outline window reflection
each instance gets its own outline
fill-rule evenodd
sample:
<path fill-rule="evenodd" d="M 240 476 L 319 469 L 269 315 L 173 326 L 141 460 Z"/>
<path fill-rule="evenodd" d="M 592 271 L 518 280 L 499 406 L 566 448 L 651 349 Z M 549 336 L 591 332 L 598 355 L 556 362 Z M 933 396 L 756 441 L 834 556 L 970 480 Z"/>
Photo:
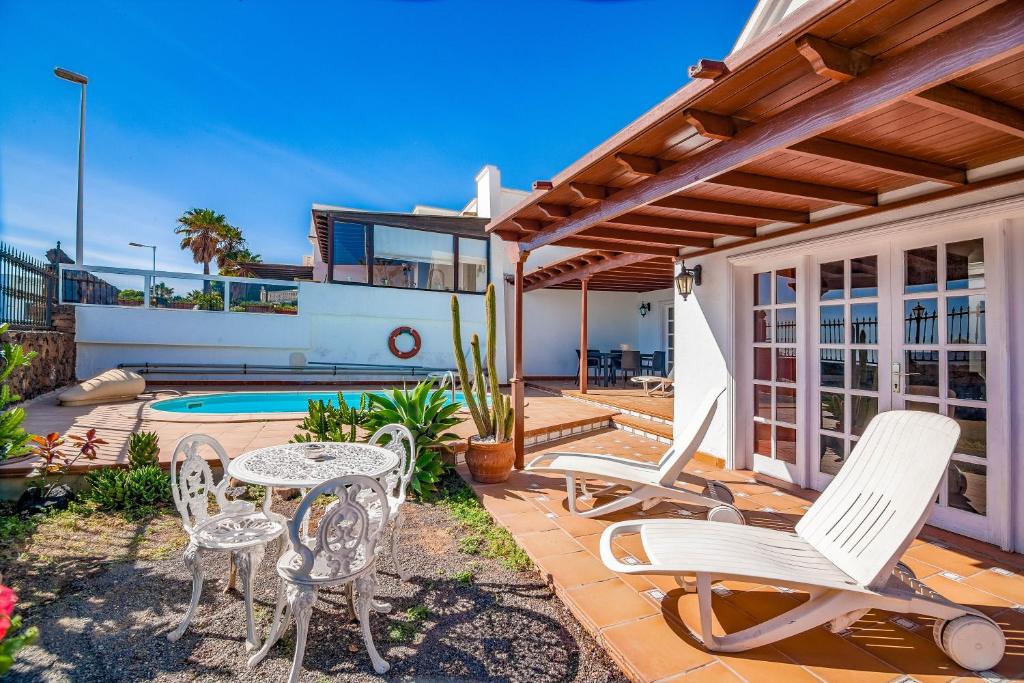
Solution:
<path fill-rule="evenodd" d="M 459 237 L 458 242 L 458 256 L 459 270 L 458 287 L 459 291 L 478 292 L 485 292 L 487 283 L 488 241 Z"/>
<path fill-rule="evenodd" d="M 833 261 L 835 262 L 823 263 L 820 267 L 820 299 L 825 300 L 844 299 L 844 261 Z"/>
<path fill-rule="evenodd" d="M 362 224 L 335 221 L 333 227 L 332 259 L 333 263 L 333 280 L 341 282 L 367 283 L 367 261 L 366 226 Z"/>
<path fill-rule="evenodd" d="M 787 347 L 785 348 L 776 348 L 776 380 L 782 382 L 795 383 L 797 379 L 797 362 L 796 349 Z"/>
<path fill-rule="evenodd" d="M 878 351 L 857 349 L 851 352 L 851 388 L 859 390 L 878 391 Z"/>
<path fill-rule="evenodd" d="M 904 302 L 904 341 L 908 344 L 935 344 L 939 343 L 938 325 L 937 300 L 933 298 L 927 299 L 909 299 Z"/>
<path fill-rule="evenodd" d="M 778 426 L 775 428 L 776 434 L 776 459 L 791 464 L 796 464 L 796 447 L 797 433 L 795 429 L 787 427 Z"/>
<path fill-rule="evenodd" d="M 907 401 L 905 404 L 906 409 L 909 410 L 939 414 L 940 410 L 940 406 L 936 403 L 917 401 Z"/>
<path fill-rule="evenodd" d="M 771 386 L 754 384 L 754 398 L 755 416 L 767 419 L 771 418 Z"/>
<path fill-rule="evenodd" d="M 839 393 L 827 392 L 820 392 L 820 425 L 822 429 L 838 432 L 844 432 L 844 395 Z"/>
<path fill-rule="evenodd" d="M 872 255 L 853 259 L 851 261 L 851 298 L 869 297 L 878 296 L 878 275 L 877 256 Z"/>
<path fill-rule="evenodd" d="M 834 387 L 841 388 L 845 386 L 844 363 L 844 357 L 845 351 L 841 349 L 820 349 L 820 382 L 822 387 Z"/>
<path fill-rule="evenodd" d="M 859 303 L 851 305 L 851 324 L 852 336 L 851 343 L 858 344 L 878 344 L 878 303 Z"/>
<path fill-rule="evenodd" d="M 841 305 L 837 306 L 821 306 L 819 309 L 819 339 L 821 344 L 842 344 L 846 342 L 845 327 L 845 307 Z"/>
<path fill-rule="evenodd" d="M 987 470 L 986 465 L 963 462 L 954 460 L 950 462 L 947 471 L 947 494 L 949 507 L 980 515 L 985 515 L 987 510 Z"/>
<path fill-rule="evenodd" d="M 758 273 L 753 276 L 754 282 L 754 305 L 757 306 L 771 305 L 771 273 L 766 272 L 764 273 Z"/>
<path fill-rule="evenodd" d="M 373 242 L 374 264 L 374 284 L 395 287 L 449 291 L 454 290 L 454 258 L 452 237 L 449 235 L 378 225 L 374 229 Z"/>
<path fill-rule="evenodd" d="M 851 404 L 851 427 L 850 431 L 852 435 L 861 436 L 866 429 L 872 418 L 878 414 L 878 398 L 869 396 L 852 395 L 850 398 Z"/>
<path fill-rule="evenodd" d="M 770 424 L 754 422 L 754 442 L 753 447 L 754 453 L 769 457 L 771 456 L 771 434 L 772 428 Z"/>
<path fill-rule="evenodd" d="M 951 296 L 946 298 L 947 316 L 946 322 L 948 342 L 952 344 L 986 344 L 985 315 L 985 296 L 977 296 Z"/>
<path fill-rule="evenodd" d="M 776 311 L 776 328 L 775 333 L 776 337 L 775 341 L 779 343 L 796 343 L 797 339 L 797 331 L 796 308 L 778 308 Z"/>
<path fill-rule="evenodd" d="M 951 243 L 946 245 L 947 289 L 977 289 L 985 287 L 984 240 L 979 238 L 966 241 Z"/>
<path fill-rule="evenodd" d="M 968 406 L 948 406 L 948 415 L 960 424 L 961 434 L 956 449 L 958 453 L 980 457 L 987 457 L 987 424 L 986 409 Z"/>
<path fill-rule="evenodd" d="M 772 353 L 770 348 L 756 348 L 753 350 L 754 356 L 754 379 L 769 381 L 772 379 Z"/>
<path fill-rule="evenodd" d="M 831 475 L 837 474 L 841 468 L 845 458 L 844 438 L 827 435 L 820 435 L 820 451 L 819 470 L 823 473 Z"/>
<path fill-rule="evenodd" d="M 776 301 L 777 304 L 787 304 L 796 302 L 797 283 L 796 276 L 796 268 L 790 268 L 775 271 Z"/>
<path fill-rule="evenodd" d="M 905 362 L 903 370 L 906 375 L 904 379 L 904 393 L 938 397 L 939 356 L 939 351 L 905 351 Z"/>
<path fill-rule="evenodd" d="M 775 420 L 792 424 L 796 424 L 796 404 L 797 392 L 795 388 L 788 388 L 780 387 L 775 390 L 776 396 L 776 411 Z"/>
<path fill-rule="evenodd" d="M 905 293 L 937 291 L 937 246 L 933 246 L 904 251 L 905 267 Z"/>
<path fill-rule="evenodd" d="M 948 383 L 950 398 L 984 401 L 987 397 L 986 382 L 986 353 L 982 351 L 947 351 Z"/>
<path fill-rule="evenodd" d="M 754 322 L 753 326 L 754 330 L 754 343 L 767 343 L 772 341 L 772 328 L 771 309 L 754 310 Z"/>

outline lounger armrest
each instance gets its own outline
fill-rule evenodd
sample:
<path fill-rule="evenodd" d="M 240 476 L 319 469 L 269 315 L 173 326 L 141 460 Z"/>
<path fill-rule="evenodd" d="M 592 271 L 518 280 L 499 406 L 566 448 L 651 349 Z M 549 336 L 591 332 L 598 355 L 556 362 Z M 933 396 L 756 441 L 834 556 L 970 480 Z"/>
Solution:
<path fill-rule="evenodd" d="M 615 556 L 612 549 L 612 543 L 616 537 L 624 533 L 639 532 L 645 522 L 639 521 L 625 521 L 613 524 L 604 530 L 600 540 L 600 554 L 603 564 L 609 569 L 617 573 L 630 574 L 649 573 L 654 566 L 650 564 L 639 564 L 633 565 L 620 562 Z"/>

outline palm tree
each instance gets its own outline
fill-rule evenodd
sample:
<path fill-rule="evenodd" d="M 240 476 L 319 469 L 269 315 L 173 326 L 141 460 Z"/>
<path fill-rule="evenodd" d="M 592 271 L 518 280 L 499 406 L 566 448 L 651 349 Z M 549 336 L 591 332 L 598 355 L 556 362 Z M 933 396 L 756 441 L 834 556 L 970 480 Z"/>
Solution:
<path fill-rule="evenodd" d="M 210 209 L 193 208 L 185 212 L 177 221 L 179 225 L 175 230 L 176 234 L 182 235 L 180 246 L 184 250 L 191 250 L 194 262 L 203 264 L 203 274 L 210 275 L 210 262 L 219 259 L 224 251 L 224 241 L 232 238 L 233 233 L 237 233 L 240 240 L 242 235 L 239 230 L 227 223 L 225 216 Z"/>
<path fill-rule="evenodd" d="M 223 230 L 220 243 L 220 248 L 216 258 L 218 269 L 223 270 L 232 259 L 231 257 L 245 248 L 246 241 L 240 229 L 229 225 Z"/>
<path fill-rule="evenodd" d="M 219 274 L 235 276 L 244 275 L 239 267 L 239 264 L 250 263 L 262 263 L 261 255 L 251 252 L 247 247 L 243 247 L 234 251 L 228 252 L 223 255 L 224 264 L 219 268 Z"/>

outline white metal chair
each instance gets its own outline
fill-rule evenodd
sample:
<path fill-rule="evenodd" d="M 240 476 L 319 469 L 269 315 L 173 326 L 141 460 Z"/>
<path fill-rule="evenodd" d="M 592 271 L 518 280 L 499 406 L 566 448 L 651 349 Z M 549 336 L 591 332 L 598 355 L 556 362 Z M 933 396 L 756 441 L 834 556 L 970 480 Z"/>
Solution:
<path fill-rule="evenodd" d="M 234 588 L 236 574 L 240 574 L 247 618 L 247 649 L 259 648 L 259 641 L 254 624 L 252 590 L 256 572 L 268 544 L 284 532 L 284 521 L 278 516 L 268 517 L 256 511 L 251 502 L 228 500 L 226 490 L 229 482 L 226 474 L 216 484 L 210 465 L 199 452 L 204 446 L 214 450 L 225 472 L 229 462 L 226 452 L 216 439 L 202 434 L 191 434 L 179 440 L 173 453 L 170 468 L 173 499 L 190 542 L 184 552 L 184 563 L 194 576 L 191 603 L 181 624 L 167 636 L 170 641 L 177 641 L 187 629 L 197 608 L 205 580 L 204 555 L 211 553 L 229 553 L 229 574 L 227 590 Z M 220 510 L 212 515 L 209 507 L 211 494 Z"/>
<path fill-rule="evenodd" d="M 666 376 L 646 375 L 641 375 L 630 378 L 633 383 L 642 384 L 646 395 L 650 396 L 655 392 L 660 392 L 661 396 L 666 396 L 672 392 L 674 388 L 674 367 Z"/>
<path fill-rule="evenodd" d="M 296 683 L 303 660 L 309 623 L 319 589 L 354 584 L 358 603 L 358 613 L 364 642 L 375 670 L 382 675 L 390 668 L 376 650 L 369 625 L 369 618 L 376 586 L 376 544 L 388 520 L 387 495 L 379 483 L 369 477 L 354 475 L 336 478 L 318 485 L 305 495 L 288 525 L 289 548 L 277 562 L 280 585 L 273 624 L 264 646 L 247 661 L 250 668 L 261 662 L 294 618 L 296 625 L 295 651 L 289 682 Z M 315 500 L 322 495 L 336 495 L 338 500 L 326 509 L 314 537 L 307 538 L 303 532 L 303 522 Z M 380 516 L 371 516 L 369 506 L 377 505 L 382 512 Z"/>
<path fill-rule="evenodd" d="M 694 456 L 714 418 L 719 398 L 724 392 L 723 388 L 709 392 L 695 411 L 679 439 L 662 457 L 656 465 L 602 454 L 561 452 L 543 454 L 529 463 L 527 471 L 565 473 L 569 508 L 575 516 L 596 517 L 637 505 L 646 510 L 666 498 L 710 507 L 707 519 L 743 524 L 742 512 L 733 505 L 734 497 L 726 485 L 683 472 L 684 467 Z M 609 502 L 586 509 L 579 508 L 577 500 L 590 500 L 600 496 L 614 496 Z M 592 493 L 587 487 L 587 479 L 601 480 L 609 485 Z M 679 486 L 678 481 L 696 488 L 692 489 Z M 582 491 L 577 497 L 577 483 Z"/>
<path fill-rule="evenodd" d="M 400 533 L 404 522 L 403 505 L 406 499 L 407 491 L 415 470 L 418 449 L 414 438 L 410 430 L 401 424 L 390 424 L 379 429 L 369 440 L 370 444 L 379 445 L 396 453 L 399 457 L 399 466 L 385 477 L 385 489 L 389 511 L 388 522 L 392 526 L 391 545 L 391 556 L 400 577 L 404 581 L 409 579 L 409 573 L 402 565 L 398 555 Z M 379 516 L 381 510 L 370 505 L 370 513 L 375 517 Z"/>
<path fill-rule="evenodd" d="M 771 529 L 692 520 L 627 521 L 611 525 L 603 532 L 600 548 L 602 560 L 611 569 L 620 573 L 672 575 L 684 590 L 695 586 L 687 577 L 696 576 L 703 644 L 712 651 L 733 652 L 756 648 L 828 623 L 835 633 L 849 627 L 872 608 L 935 617 L 934 638 L 939 647 L 961 667 L 979 672 L 998 664 L 1005 650 L 1005 637 L 999 626 L 979 610 L 950 602 L 921 582 L 898 560 L 924 525 L 960 433 L 957 423 L 948 417 L 922 412 L 894 411 L 875 416 L 838 475 L 790 533 Z M 809 592 L 809 599 L 787 612 L 755 626 L 721 637 L 712 634 L 712 581 L 731 579 L 787 587 Z M 618 561 L 612 551 L 612 541 L 621 534 L 639 532 L 649 563 L 632 566 Z"/>

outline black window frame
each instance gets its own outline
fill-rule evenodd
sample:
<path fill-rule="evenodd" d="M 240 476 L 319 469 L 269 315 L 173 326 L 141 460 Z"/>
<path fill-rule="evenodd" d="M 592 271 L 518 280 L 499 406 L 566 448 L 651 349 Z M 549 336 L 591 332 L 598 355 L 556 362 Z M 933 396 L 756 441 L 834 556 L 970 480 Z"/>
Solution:
<path fill-rule="evenodd" d="M 476 295 L 484 295 L 488 284 L 492 283 L 492 263 L 489 237 L 433 230 L 390 224 L 386 222 L 371 222 L 330 217 L 328 225 L 329 232 L 328 239 L 329 249 L 328 282 L 332 284 L 363 286 L 411 291 Z M 375 263 L 374 242 L 374 225 L 448 236 L 452 241 L 453 267 L 454 271 L 453 288 L 444 290 L 424 289 L 378 284 L 374 283 L 373 268 Z M 364 241 L 366 252 L 366 282 L 357 282 L 335 281 L 334 276 L 334 257 L 333 244 L 334 240 L 335 224 L 340 222 L 349 225 L 362 225 L 364 232 Z M 484 291 L 465 290 L 461 288 L 459 246 L 459 239 L 471 239 L 486 243 L 486 273 Z"/>

